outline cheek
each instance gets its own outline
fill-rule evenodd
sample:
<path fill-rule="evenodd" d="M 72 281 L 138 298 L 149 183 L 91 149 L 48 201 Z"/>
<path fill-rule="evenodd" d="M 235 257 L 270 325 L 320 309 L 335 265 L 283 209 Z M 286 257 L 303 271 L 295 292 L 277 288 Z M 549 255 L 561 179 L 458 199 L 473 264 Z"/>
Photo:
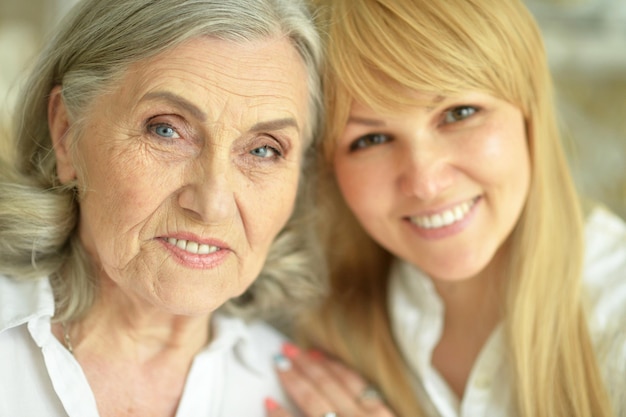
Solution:
<path fill-rule="evenodd" d="M 495 190 L 494 195 L 499 196 L 499 200 L 503 210 L 513 222 L 517 219 L 526 200 L 530 184 L 530 158 L 527 140 L 524 128 L 520 121 L 520 125 L 512 123 L 507 126 L 502 126 L 490 132 L 485 138 L 480 155 L 474 160 L 481 163 L 474 166 L 481 177 L 482 182 Z"/>
<path fill-rule="evenodd" d="M 335 177 L 341 193 L 347 205 L 355 214 L 358 218 L 369 220 L 371 216 L 376 214 L 382 200 L 381 196 L 389 187 L 389 183 L 385 184 L 386 180 L 377 170 L 375 165 L 359 164 L 337 158 L 335 161 Z"/>
<path fill-rule="evenodd" d="M 150 164 L 137 153 L 130 150 L 122 155 L 117 153 L 95 152 L 86 155 L 83 182 L 84 195 L 81 199 L 81 226 L 84 230 L 83 239 L 85 244 L 97 249 L 100 257 L 119 257 L 122 262 L 138 250 L 142 229 L 170 196 L 180 182 L 181 174 L 178 170 L 166 169 L 158 164 Z"/>
<path fill-rule="evenodd" d="M 463 153 L 467 156 L 474 155 L 470 158 L 465 159 L 471 161 L 477 172 L 481 172 L 486 182 L 513 182 L 518 183 L 527 181 L 529 174 L 529 155 L 526 137 L 523 126 L 511 125 L 507 126 L 495 126 L 487 132 L 483 132 L 479 139 L 471 142 L 474 146 Z"/>
<path fill-rule="evenodd" d="M 118 222 L 125 218 L 132 222 L 145 217 L 147 213 L 155 211 L 156 207 L 163 198 L 162 194 L 168 190 L 170 179 L 172 173 L 161 170 L 156 170 L 137 161 L 128 161 L 122 162 L 114 162 L 107 165 L 107 169 L 96 171 L 89 170 L 86 177 L 86 202 L 99 205 L 101 211 L 109 213 L 103 217 L 112 219 L 118 216 Z"/>
<path fill-rule="evenodd" d="M 246 233 L 251 245 L 261 245 L 267 248 L 287 222 L 293 210 L 297 192 L 298 171 L 286 173 L 262 184 L 250 184 L 240 189 L 238 199 L 239 205 L 246 229 Z"/>

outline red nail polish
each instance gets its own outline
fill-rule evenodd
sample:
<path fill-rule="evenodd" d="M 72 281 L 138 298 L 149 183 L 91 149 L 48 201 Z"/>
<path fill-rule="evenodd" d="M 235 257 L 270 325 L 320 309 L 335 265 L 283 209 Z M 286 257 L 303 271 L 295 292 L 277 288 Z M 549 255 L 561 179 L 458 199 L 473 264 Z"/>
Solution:
<path fill-rule="evenodd" d="M 271 411 L 275 410 L 279 407 L 277 402 L 271 398 L 269 397 L 268 396 L 265 400 L 265 407 L 267 411 Z"/>
<path fill-rule="evenodd" d="M 308 351 L 308 353 L 309 357 L 314 360 L 320 360 L 324 358 L 324 354 L 320 351 L 315 349 L 312 349 Z"/>
<path fill-rule="evenodd" d="M 282 354 L 288 358 L 292 359 L 296 357 L 300 354 L 300 350 L 296 345 L 286 342 L 288 343 L 284 343 L 282 347 Z"/>

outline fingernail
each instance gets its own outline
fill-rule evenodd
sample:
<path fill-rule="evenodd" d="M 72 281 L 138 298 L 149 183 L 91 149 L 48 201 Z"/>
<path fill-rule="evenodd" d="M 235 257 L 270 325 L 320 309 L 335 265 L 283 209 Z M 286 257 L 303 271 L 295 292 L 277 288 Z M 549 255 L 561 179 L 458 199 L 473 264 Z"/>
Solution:
<path fill-rule="evenodd" d="M 291 343 L 288 342 L 284 343 L 282 347 L 282 354 L 288 358 L 292 359 L 296 357 L 300 354 L 300 349 L 295 345 Z"/>
<path fill-rule="evenodd" d="M 277 354 L 273 357 L 276 368 L 281 371 L 286 371 L 292 368 L 291 360 L 282 354 Z"/>
<path fill-rule="evenodd" d="M 320 360 L 324 358 L 324 354 L 320 351 L 315 349 L 312 349 L 308 351 L 308 353 L 309 357 L 314 360 Z"/>
<path fill-rule="evenodd" d="M 278 404 L 276 401 L 269 397 L 265 398 L 265 407 L 267 411 L 272 411 L 277 409 L 278 408 Z"/>

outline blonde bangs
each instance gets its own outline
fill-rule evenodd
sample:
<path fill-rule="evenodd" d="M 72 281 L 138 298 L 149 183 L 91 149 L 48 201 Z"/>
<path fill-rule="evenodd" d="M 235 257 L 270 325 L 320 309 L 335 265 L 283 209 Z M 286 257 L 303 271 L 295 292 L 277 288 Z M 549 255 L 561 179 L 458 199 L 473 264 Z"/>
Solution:
<path fill-rule="evenodd" d="M 533 94 L 528 90 L 529 74 L 540 72 L 534 69 L 542 66 L 543 47 L 539 33 L 522 28 L 517 17 L 528 12 L 518 2 L 508 2 L 509 6 L 488 7 L 491 0 L 474 7 L 443 6 L 431 1 L 404 1 L 392 0 L 362 1 L 336 0 L 327 4 L 331 14 L 328 29 L 328 55 L 327 94 L 333 137 L 340 133 L 347 119 L 344 109 L 356 100 L 382 113 L 392 113 L 408 106 L 422 105 L 406 91 L 414 91 L 427 94 L 453 96 L 467 90 L 482 91 L 506 100 L 518 106 L 527 117 Z M 449 2 L 468 2 L 468 0 L 449 0 Z M 500 32 L 503 36 L 492 36 Z"/>

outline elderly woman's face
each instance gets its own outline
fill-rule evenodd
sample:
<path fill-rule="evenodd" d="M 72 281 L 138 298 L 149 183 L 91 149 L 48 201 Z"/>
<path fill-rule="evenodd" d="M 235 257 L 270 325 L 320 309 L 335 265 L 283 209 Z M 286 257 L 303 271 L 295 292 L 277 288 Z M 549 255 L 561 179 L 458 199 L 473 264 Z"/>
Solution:
<path fill-rule="evenodd" d="M 57 151 L 59 176 L 63 182 L 75 176 L 85 188 L 80 200 L 80 238 L 95 263 L 100 278 L 119 287 L 127 294 L 174 313 L 192 314 L 212 311 L 230 298 L 241 294 L 259 273 L 272 242 L 291 214 L 296 194 L 302 156 L 308 97 L 306 70 L 297 52 L 285 38 L 241 44 L 202 37 L 132 66 L 113 93 L 98 98 L 88 112 L 86 126 L 76 142 L 76 148 L 66 155 Z"/>

